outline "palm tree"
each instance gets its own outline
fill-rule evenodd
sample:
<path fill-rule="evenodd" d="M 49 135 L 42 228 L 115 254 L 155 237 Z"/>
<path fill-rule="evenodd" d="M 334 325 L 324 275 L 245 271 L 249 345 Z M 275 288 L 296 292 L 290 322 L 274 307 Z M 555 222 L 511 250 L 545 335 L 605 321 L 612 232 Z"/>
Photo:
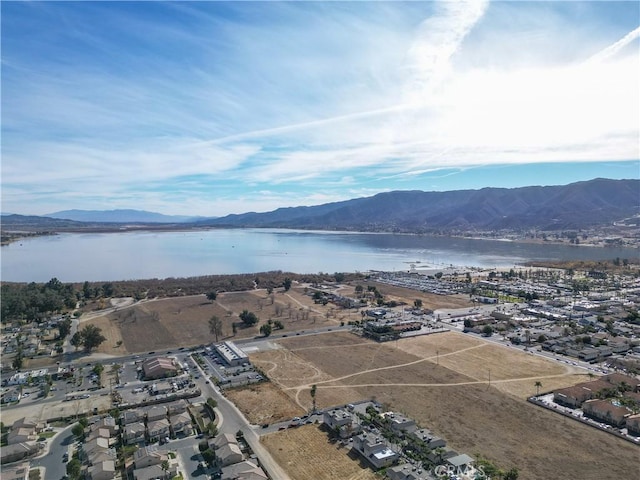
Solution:
<path fill-rule="evenodd" d="M 536 381 L 534 385 L 536 388 L 536 394 L 538 397 L 539 393 L 540 387 L 542 387 L 542 382 L 540 381 Z"/>
<path fill-rule="evenodd" d="M 214 315 L 210 318 L 209 323 L 209 325 L 210 333 L 215 336 L 215 340 L 217 344 L 219 337 L 222 333 L 222 321 L 218 316 Z"/>
<path fill-rule="evenodd" d="M 161 467 L 164 472 L 164 476 L 165 478 L 167 477 L 167 473 L 170 467 L 169 462 L 168 460 L 163 460 L 161 464 Z"/>

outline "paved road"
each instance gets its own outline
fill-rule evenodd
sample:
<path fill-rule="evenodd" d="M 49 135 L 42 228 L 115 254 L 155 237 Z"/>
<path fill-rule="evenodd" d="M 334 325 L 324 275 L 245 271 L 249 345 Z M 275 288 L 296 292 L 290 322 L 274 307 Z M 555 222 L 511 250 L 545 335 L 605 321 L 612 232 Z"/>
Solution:
<path fill-rule="evenodd" d="M 259 436 L 254 430 L 244 416 L 231 401 L 224 397 L 214 385 L 206 384 L 205 375 L 200 366 L 196 364 L 202 375 L 196 382 L 203 392 L 203 396 L 209 396 L 218 402 L 216 410 L 219 420 L 219 431 L 234 434 L 239 431 L 243 432 L 246 441 L 256 455 L 259 459 L 262 467 L 272 478 L 282 480 L 289 480 L 290 478 L 274 460 L 266 449 L 260 443 Z"/>
<path fill-rule="evenodd" d="M 43 455 L 31 461 L 32 468 L 39 467 L 44 467 L 45 471 L 44 478 L 48 480 L 53 480 L 62 478 L 66 473 L 66 463 L 62 461 L 64 453 L 68 452 L 74 441 L 74 437 L 71 431 L 73 424 L 58 433 L 48 441 L 48 446 Z"/>

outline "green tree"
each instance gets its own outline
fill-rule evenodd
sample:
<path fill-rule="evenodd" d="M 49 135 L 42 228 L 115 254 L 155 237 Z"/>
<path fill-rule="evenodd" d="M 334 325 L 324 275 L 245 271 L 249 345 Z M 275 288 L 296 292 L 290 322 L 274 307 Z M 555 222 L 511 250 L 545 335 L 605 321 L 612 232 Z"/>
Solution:
<path fill-rule="evenodd" d="M 83 437 L 85 428 L 80 423 L 76 423 L 72 428 L 72 433 L 76 438 L 80 439 Z"/>
<path fill-rule="evenodd" d="M 263 324 L 260 328 L 260 333 L 261 333 L 266 337 L 270 336 L 272 332 L 272 327 L 271 325 L 267 323 L 268 324 Z"/>
<path fill-rule="evenodd" d="M 202 455 L 204 459 L 208 464 L 212 464 L 215 460 L 215 453 L 209 448 L 202 452 Z"/>
<path fill-rule="evenodd" d="M 313 384 L 310 390 L 310 395 L 312 399 L 312 411 L 315 412 L 316 410 L 316 399 L 317 389 L 317 385 Z"/>
<path fill-rule="evenodd" d="M 15 356 L 12 363 L 12 367 L 16 370 L 20 370 L 23 366 L 24 362 L 23 356 L 22 347 L 19 347 Z"/>
<path fill-rule="evenodd" d="M 161 465 L 161 469 L 163 470 L 165 479 L 167 477 L 167 473 L 170 467 L 169 461 L 165 459 L 165 460 L 162 461 Z"/>
<path fill-rule="evenodd" d="M 83 343 L 83 339 L 82 334 L 78 331 L 76 331 L 72 337 L 70 341 L 71 345 L 77 350 Z"/>
<path fill-rule="evenodd" d="M 209 291 L 206 295 L 207 299 L 211 301 L 212 302 L 216 300 L 217 298 L 217 292 L 215 291 Z"/>
<path fill-rule="evenodd" d="M 71 319 L 65 319 L 57 323 L 58 324 L 59 338 L 63 339 L 69 334 L 71 329 L 72 323 Z"/>
<path fill-rule="evenodd" d="M 252 326 L 258 323 L 258 319 L 256 315 L 252 312 L 249 311 L 245 309 L 240 313 L 239 317 L 246 326 Z"/>
<path fill-rule="evenodd" d="M 517 480 L 519 476 L 519 474 L 518 469 L 514 467 L 515 468 L 512 468 L 504 474 L 503 479 L 506 480 Z"/>
<path fill-rule="evenodd" d="M 90 352 L 97 347 L 107 339 L 101 334 L 101 329 L 94 325 L 86 325 L 80 332 L 82 339 L 82 344 L 84 347 L 85 351 Z"/>
<path fill-rule="evenodd" d="M 292 282 L 292 281 L 290 278 L 286 277 L 283 282 L 283 286 L 285 291 L 287 291 L 291 288 Z"/>
<path fill-rule="evenodd" d="M 82 465 L 79 459 L 73 458 L 67 463 L 66 467 L 66 471 L 70 478 L 70 479 L 75 480 L 79 479 L 81 477 L 81 473 Z"/>
<path fill-rule="evenodd" d="M 415 299 L 414 302 L 414 307 L 419 309 L 422 308 L 423 302 L 421 299 Z"/>
<path fill-rule="evenodd" d="M 218 342 L 219 338 L 222 334 L 222 321 L 218 316 L 214 315 L 209 319 L 209 326 L 210 332 L 215 338 L 216 343 Z"/>
<path fill-rule="evenodd" d="M 493 332 L 493 328 L 489 325 L 485 325 L 482 331 L 483 331 L 483 335 L 488 336 L 486 337 L 492 336 Z"/>
<path fill-rule="evenodd" d="M 283 323 L 279 320 L 275 320 L 273 323 L 273 328 L 279 330 L 285 329 Z"/>

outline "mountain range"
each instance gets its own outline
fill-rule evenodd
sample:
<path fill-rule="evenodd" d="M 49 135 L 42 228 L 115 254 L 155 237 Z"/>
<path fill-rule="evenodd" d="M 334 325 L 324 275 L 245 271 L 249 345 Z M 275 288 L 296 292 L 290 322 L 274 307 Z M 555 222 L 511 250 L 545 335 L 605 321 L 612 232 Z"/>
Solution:
<path fill-rule="evenodd" d="M 141 210 L 126 209 L 104 210 L 84 210 L 72 209 L 45 214 L 44 217 L 84 222 L 119 223 L 185 223 L 198 221 L 206 219 L 204 217 L 166 215 L 158 213 Z"/>
<path fill-rule="evenodd" d="M 533 186 L 517 188 L 489 188 L 440 192 L 410 191 L 391 191 L 372 196 L 315 206 L 282 208 L 266 213 L 253 212 L 208 218 L 198 217 L 168 216 L 157 213 L 135 210 L 90 211 L 71 210 L 49 214 L 44 217 L 30 217 L 18 215 L 2 215 L 3 228 L 31 225 L 35 227 L 59 230 L 101 226 L 105 228 L 133 223 L 138 227 L 146 224 L 156 228 L 178 224 L 178 228 L 227 227 L 281 228 L 360 231 L 390 231 L 420 233 L 470 231 L 537 229 L 545 230 L 580 229 L 610 225 L 640 215 L 640 179 L 615 180 L 599 178 L 560 186 Z M 639 219 L 626 223 L 640 223 Z"/>
<path fill-rule="evenodd" d="M 640 211 L 640 180 L 623 180 L 595 179 L 562 186 L 534 186 L 508 189 L 504 188 L 485 188 L 478 190 L 463 190 L 442 192 L 406 191 L 392 191 L 368 197 L 310 207 L 281 208 L 267 213 L 248 213 L 223 217 L 204 221 L 199 224 L 235 227 L 256 227 L 378 231 L 424 232 L 461 230 L 490 230 L 536 228 L 543 230 L 575 229 L 606 225 L 619 220 L 637 215 Z"/>

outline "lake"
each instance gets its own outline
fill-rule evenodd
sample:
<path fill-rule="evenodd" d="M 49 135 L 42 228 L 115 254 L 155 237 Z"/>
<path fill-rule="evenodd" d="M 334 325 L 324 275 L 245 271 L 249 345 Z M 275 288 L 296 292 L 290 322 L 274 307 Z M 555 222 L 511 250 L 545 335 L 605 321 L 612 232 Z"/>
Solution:
<path fill-rule="evenodd" d="M 207 275 L 248 273 L 278 270 L 300 273 L 409 270 L 412 263 L 418 268 L 442 268 L 450 266 L 507 267 L 530 260 L 597 260 L 638 257 L 638 249 L 617 247 L 603 248 L 581 246 L 515 243 L 506 241 L 390 234 L 330 232 L 267 229 L 214 229 L 203 231 L 95 233 L 69 233 L 25 239 L 0 248 L 2 281 L 31 282 L 45 282 L 54 277 L 64 282 L 105 281 L 151 278 L 184 277 Z"/>

